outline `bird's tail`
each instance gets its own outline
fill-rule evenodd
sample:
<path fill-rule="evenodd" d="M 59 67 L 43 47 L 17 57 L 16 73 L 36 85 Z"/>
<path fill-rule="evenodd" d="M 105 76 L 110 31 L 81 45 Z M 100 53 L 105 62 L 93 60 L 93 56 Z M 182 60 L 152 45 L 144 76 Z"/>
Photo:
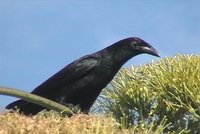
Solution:
<path fill-rule="evenodd" d="M 6 109 L 16 109 L 14 108 L 19 107 L 26 104 L 27 102 L 23 100 L 18 100 L 16 101 L 11 103 L 6 106 Z"/>
<path fill-rule="evenodd" d="M 38 105 L 22 100 L 18 100 L 14 102 L 13 102 L 6 106 L 6 109 L 10 110 L 14 110 L 14 111 L 18 110 L 19 112 L 24 114 L 25 115 L 34 115 L 43 110 L 44 108 Z"/>

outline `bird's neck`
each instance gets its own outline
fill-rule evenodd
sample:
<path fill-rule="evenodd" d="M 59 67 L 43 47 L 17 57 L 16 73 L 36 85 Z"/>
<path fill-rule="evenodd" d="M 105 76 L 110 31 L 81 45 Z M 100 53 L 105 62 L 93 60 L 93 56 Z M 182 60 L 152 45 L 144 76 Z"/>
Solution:
<path fill-rule="evenodd" d="M 110 62 L 106 64 L 109 66 L 111 67 L 109 68 L 116 68 L 114 69 L 118 70 L 130 59 L 135 56 L 139 54 L 139 53 L 136 52 L 131 50 L 126 50 L 128 49 L 124 47 L 119 45 L 115 45 L 108 47 L 103 50 L 102 56 L 105 57 L 102 59 L 106 59 L 106 61 Z"/>

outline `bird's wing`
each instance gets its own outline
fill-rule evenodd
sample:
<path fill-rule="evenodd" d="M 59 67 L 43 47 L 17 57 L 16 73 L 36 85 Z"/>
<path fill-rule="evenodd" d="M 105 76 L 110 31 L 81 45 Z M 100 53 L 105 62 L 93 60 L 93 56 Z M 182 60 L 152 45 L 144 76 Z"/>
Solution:
<path fill-rule="evenodd" d="M 31 93 L 41 95 L 39 96 L 44 96 L 44 97 L 49 95 L 50 93 L 55 92 L 56 92 L 56 89 L 60 89 L 64 86 L 73 82 L 79 79 L 80 79 L 93 69 L 96 65 L 98 61 L 96 57 L 90 56 L 84 56 L 84 57 L 80 59 L 73 62 L 67 66 L 51 77 L 39 86 L 32 91 Z"/>

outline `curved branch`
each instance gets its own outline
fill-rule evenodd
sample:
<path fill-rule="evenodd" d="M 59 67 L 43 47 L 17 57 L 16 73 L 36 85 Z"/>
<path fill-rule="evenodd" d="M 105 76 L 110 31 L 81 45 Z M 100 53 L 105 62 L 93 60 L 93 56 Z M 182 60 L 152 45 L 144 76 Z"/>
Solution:
<path fill-rule="evenodd" d="M 53 110 L 59 112 L 63 113 L 61 114 L 65 114 L 70 115 L 74 113 L 67 107 L 58 103 L 45 98 L 41 97 L 37 95 L 32 94 L 24 91 L 17 90 L 17 89 L 2 87 L 0 87 L 0 94 L 16 97 L 20 98 L 29 102 L 39 105 L 48 109 Z"/>

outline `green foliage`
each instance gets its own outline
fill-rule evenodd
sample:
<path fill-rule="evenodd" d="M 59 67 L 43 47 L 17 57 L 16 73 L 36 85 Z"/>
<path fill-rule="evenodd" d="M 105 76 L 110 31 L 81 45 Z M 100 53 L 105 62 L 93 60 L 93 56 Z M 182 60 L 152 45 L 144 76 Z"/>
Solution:
<path fill-rule="evenodd" d="M 123 68 L 118 74 L 108 87 L 102 93 L 100 98 L 96 104 L 101 107 L 98 109 L 107 113 L 112 112 L 114 117 L 116 118 L 118 122 L 122 123 L 125 127 L 136 126 L 139 128 L 149 128 L 156 129 L 161 126 L 164 130 L 164 132 L 189 133 L 196 133 L 200 132 L 200 63 L 200 55 L 178 55 L 171 58 L 166 58 L 158 61 L 158 62 L 138 67 L 133 66 L 129 69 Z"/>

